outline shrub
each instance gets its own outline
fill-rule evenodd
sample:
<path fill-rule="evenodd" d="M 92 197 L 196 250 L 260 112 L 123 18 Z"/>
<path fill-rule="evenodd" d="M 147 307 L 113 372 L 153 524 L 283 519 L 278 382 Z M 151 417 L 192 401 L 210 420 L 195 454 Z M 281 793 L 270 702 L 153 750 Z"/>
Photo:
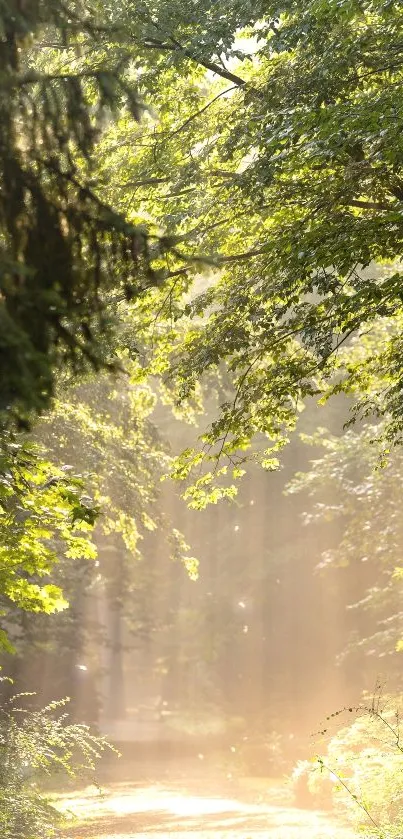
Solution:
<path fill-rule="evenodd" d="M 92 734 L 86 725 L 68 724 L 68 716 L 63 710 L 67 700 L 52 703 L 41 710 L 30 710 L 19 706 L 29 694 L 21 694 L 0 707 L 0 834 L 3 839 L 48 839 L 56 835 L 61 816 L 48 800 L 44 791 L 45 779 L 61 773 L 71 778 L 92 770 L 105 749 L 111 748 L 105 740 Z"/>
<path fill-rule="evenodd" d="M 318 759 L 311 777 L 316 779 L 334 777 L 332 798 L 336 807 L 349 815 L 356 826 L 364 829 L 367 834 L 372 833 L 384 837 L 401 836 L 403 831 L 403 743 L 400 738 L 400 710 L 395 700 L 384 700 L 381 707 L 379 699 L 369 705 L 345 710 L 356 715 L 351 723 L 340 730 L 329 740 L 325 756 Z"/>

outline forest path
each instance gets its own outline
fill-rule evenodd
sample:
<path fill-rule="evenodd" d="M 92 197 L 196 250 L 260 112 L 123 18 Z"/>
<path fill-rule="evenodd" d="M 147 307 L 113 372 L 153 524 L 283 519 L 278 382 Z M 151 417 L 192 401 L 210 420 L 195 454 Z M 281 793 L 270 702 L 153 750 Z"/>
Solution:
<path fill-rule="evenodd" d="M 328 839 L 353 839 L 354 833 L 330 813 L 301 809 L 284 804 L 270 803 L 271 794 L 265 795 L 245 790 L 240 784 L 229 791 L 227 786 L 220 792 L 218 785 L 190 782 L 181 782 L 110 784 L 101 792 L 92 787 L 82 792 L 63 796 L 59 802 L 64 812 L 70 811 L 75 817 L 64 835 L 65 839 L 157 839 L 239 839 Z"/>

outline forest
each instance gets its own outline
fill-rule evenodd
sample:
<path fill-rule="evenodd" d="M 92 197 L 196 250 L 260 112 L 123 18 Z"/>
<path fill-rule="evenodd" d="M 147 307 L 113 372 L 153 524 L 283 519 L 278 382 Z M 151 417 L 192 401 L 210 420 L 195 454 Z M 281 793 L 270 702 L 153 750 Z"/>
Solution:
<path fill-rule="evenodd" d="M 275 0 L 0 0 L 0 832 L 3 839 L 143 839 L 144 835 L 232 839 L 400 838 L 403 830 L 402 674 L 403 632 L 403 522 L 399 500 L 403 479 L 403 3 L 399 0 Z"/>

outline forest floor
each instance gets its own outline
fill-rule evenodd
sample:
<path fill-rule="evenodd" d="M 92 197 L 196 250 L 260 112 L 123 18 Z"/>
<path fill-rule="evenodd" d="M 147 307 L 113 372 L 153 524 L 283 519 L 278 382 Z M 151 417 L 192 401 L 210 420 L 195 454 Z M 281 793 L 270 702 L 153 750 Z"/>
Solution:
<path fill-rule="evenodd" d="M 64 833 L 65 839 L 165 839 L 259 839 L 353 839 L 354 833 L 331 813 L 294 807 L 290 804 L 289 793 L 280 780 L 277 784 L 267 779 L 237 779 L 230 783 L 212 778 L 180 778 L 176 781 L 171 778 L 126 781 L 122 783 L 107 783 L 101 791 L 94 786 L 60 796 L 58 805 L 71 820 Z"/>

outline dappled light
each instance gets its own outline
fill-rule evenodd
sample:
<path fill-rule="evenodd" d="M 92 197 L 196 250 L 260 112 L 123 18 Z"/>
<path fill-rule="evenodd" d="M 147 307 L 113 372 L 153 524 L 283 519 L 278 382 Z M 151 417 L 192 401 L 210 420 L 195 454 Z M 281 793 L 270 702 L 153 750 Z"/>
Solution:
<path fill-rule="evenodd" d="M 121 839 L 138 839 L 149 834 L 155 837 L 174 836 L 183 839 L 192 836 L 208 839 L 212 837 L 261 839 L 266 836 L 272 839 L 311 839 L 332 836 L 336 839 L 352 839 L 353 833 L 328 815 L 315 811 L 304 811 L 289 807 L 274 806 L 267 803 L 251 803 L 239 789 L 237 795 L 220 797 L 218 793 L 210 797 L 195 793 L 195 789 L 187 791 L 183 786 L 158 784 L 150 787 L 117 786 L 103 791 L 86 791 L 83 795 L 65 796 L 59 804 L 72 820 L 71 826 L 66 830 L 66 836 L 99 839 L 111 836 Z M 204 784 L 199 780 L 200 788 Z"/>

